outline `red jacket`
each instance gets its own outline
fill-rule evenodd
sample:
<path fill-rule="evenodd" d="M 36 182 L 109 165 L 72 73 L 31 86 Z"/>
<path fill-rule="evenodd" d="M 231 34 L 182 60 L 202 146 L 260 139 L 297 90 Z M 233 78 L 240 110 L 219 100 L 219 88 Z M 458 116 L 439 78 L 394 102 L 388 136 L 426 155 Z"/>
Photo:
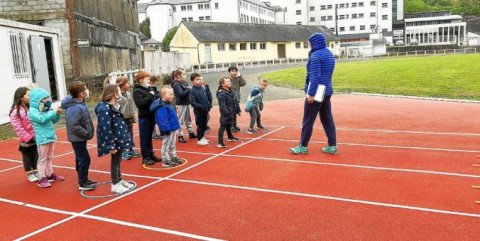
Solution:
<path fill-rule="evenodd" d="M 35 136 L 35 134 L 32 126 L 29 120 L 28 114 L 28 110 L 26 110 L 23 106 L 21 107 L 20 108 L 20 117 L 17 116 L 17 110 L 16 106 L 10 114 L 11 123 L 17 135 L 18 141 L 21 142 L 27 143 L 31 141 Z"/>

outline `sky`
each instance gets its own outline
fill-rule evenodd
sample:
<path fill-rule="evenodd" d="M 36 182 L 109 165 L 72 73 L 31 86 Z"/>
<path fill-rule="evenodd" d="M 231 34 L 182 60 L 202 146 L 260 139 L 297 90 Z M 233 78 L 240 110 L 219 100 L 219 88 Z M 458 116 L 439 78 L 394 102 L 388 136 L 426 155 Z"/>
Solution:
<path fill-rule="evenodd" d="M 286 4 L 288 0 L 259 0 L 262 1 L 269 1 L 273 4 L 271 5 L 278 5 L 284 7 L 286 7 Z M 140 0 L 137 2 L 142 3 L 148 3 L 152 1 L 153 0 Z"/>

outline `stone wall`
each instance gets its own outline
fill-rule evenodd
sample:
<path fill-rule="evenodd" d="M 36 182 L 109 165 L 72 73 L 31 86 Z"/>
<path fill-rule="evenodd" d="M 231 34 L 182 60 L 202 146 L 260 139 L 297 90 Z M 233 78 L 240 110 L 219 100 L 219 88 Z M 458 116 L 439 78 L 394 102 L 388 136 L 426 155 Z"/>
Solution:
<path fill-rule="evenodd" d="M 467 22 L 467 30 L 468 32 L 472 32 L 478 34 L 480 34 L 480 15 L 465 15 L 463 19 L 463 21 Z"/>

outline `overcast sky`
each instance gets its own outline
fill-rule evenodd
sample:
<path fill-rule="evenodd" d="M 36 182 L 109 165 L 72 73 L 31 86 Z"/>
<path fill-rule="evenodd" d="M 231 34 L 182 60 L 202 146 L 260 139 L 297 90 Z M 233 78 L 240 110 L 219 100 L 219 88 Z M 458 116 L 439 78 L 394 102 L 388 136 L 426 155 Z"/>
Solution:
<path fill-rule="evenodd" d="M 286 7 L 286 4 L 288 0 L 259 0 L 265 2 L 265 1 L 269 1 L 273 4 L 271 5 L 278 5 L 284 7 Z M 148 3 L 152 1 L 153 0 L 140 0 L 137 2 L 142 3 Z"/>

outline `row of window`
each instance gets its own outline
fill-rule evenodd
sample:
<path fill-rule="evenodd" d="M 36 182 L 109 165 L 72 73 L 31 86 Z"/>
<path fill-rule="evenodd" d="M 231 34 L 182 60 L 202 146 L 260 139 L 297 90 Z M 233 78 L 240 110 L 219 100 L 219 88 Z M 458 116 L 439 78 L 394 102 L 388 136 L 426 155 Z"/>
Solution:
<path fill-rule="evenodd" d="M 275 23 L 273 21 L 269 21 L 255 17 L 242 14 L 241 13 L 240 22 L 241 23 L 249 23 L 266 24 L 271 24 Z"/>
<path fill-rule="evenodd" d="M 198 21 L 210 21 L 211 19 L 211 17 L 209 16 L 199 16 L 198 19 Z M 194 21 L 193 18 L 194 17 L 186 17 L 182 18 L 182 21 Z"/>
<path fill-rule="evenodd" d="M 355 2 L 350 4 L 352 8 L 357 7 L 364 7 L 364 2 Z M 334 5 L 338 8 L 348 8 L 350 7 L 349 3 L 342 3 L 340 4 L 336 4 Z M 320 9 L 323 10 L 333 9 L 333 4 L 329 4 L 327 5 L 322 5 L 321 4 Z M 377 5 L 377 1 L 370 1 L 370 6 L 375 6 Z M 388 3 L 382 3 L 382 8 L 388 8 Z M 310 11 L 314 11 L 316 7 L 312 6 L 310 7 Z M 301 3 L 301 0 L 296 0 L 297 5 L 298 4 Z"/>
<path fill-rule="evenodd" d="M 333 16 L 329 15 L 331 16 L 323 16 L 319 19 L 322 21 L 329 21 L 333 20 Z M 364 14 L 363 13 L 361 14 L 352 14 L 352 15 L 351 19 L 355 19 L 364 18 Z M 345 19 L 349 19 L 349 15 L 338 15 L 338 19 L 341 20 Z M 388 20 L 388 15 L 382 15 L 382 20 Z M 316 18 L 314 17 L 310 17 L 309 21 L 311 22 L 315 22 L 316 20 Z M 370 15 L 370 17 L 376 17 L 376 13 L 375 12 L 371 12 Z"/>
<path fill-rule="evenodd" d="M 356 26 L 350 26 L 349 29 L 349 31 L 356 31 Z M 346 27 L 339 27 L 339 32 L 345 32 Z M 370 30 L 374 30 L 376 29 L 376 25 L 370 25 Z M 359 28 L 359 30 L 365 30 L 365 25 L 360 25 Z M 387 32 L 388 30 L 387 28 L 383 28 L 382 31 L 383 32 Z M 335 28 L 330 28 L 331 31 L 335 31 Z"/>
<path fill-rule="evenodd" d="M 217 46 L 218 51 L 225 51 L 226 49 L 226 43 L 218 43 Z M 228 43 L 228 47 L 230 51 L 236 51 L 237 49 L 237 43 Z M 239 43 L 239 49 L 242 50 L 247 50 L 247 43 Z M 256 50 L 257 48 L 257 43 L 251 43 L 249 44 L 250 50 Z M 259 49 L 264 50 L 266 49 L 266 43 L 259 43 Z"/>
<path fill-rule="evenodd" d="M 262 15 L 267 15 L 267 10 L 263 8 L 261 8 L 255 5 L 251 4 L 250 5 L 246 2 L 240 2 L 240 7 L 247 10 L 251 9 L 250 10 L 250 11 L 258 13 Z M 273 12 L 272 14 L 270 10 L 270 12 L 268 12 L 268 16 L 272 16 L 273 18 Z"/>
<path fill-rule="evenodd" d="M 210 8 L 210 4 L 208 3 L 204 3 L 206 4 L 197 4 L 197 9 L 200 10 L 209 10 Z M 193 5 L 181 5 L 180 8 L 181 11 L 193 11 Z M 218 9 L 219 7 L 219 3 L 215 3 L 215 9 Z M 173 6 L 173 12 L 176 12 L 176 6 Z"/>

